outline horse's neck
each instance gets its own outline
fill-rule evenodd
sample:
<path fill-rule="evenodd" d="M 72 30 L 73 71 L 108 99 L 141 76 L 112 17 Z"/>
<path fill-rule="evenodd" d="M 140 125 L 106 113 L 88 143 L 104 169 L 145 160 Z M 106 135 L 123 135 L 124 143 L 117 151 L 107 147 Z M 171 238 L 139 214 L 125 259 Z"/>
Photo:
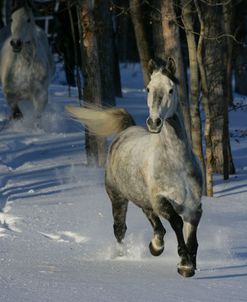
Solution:
<path fill-rule="evenodd" d="M 26 44 L 24 44 L 23 49 L 21 54 L 24 59 L 30 63 L 33 61 L 37 53 L 37 37 L 34 35 L 32 38 L 30 43 Z"/>
<path fill-rule="evenodd" d="M 190 145 L 189 144 L 184 124 L 183 116 L 181 111 L 179 105 L 178 105 L 177 109 L 171 117 L 164 121 L 164 125 L 162 128 L 160 135 L 165 144 L 176 144 L 178 141 L 186 146 Z"/>

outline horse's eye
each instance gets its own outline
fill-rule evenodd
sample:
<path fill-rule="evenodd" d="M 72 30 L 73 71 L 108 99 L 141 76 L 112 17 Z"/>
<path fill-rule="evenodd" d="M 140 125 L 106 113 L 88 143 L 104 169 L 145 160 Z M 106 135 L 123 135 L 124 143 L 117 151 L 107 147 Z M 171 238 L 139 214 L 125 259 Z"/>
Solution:
<path fill-rule="evenodd" d="M 12 17 L 10 20 L 10 23 L 12 23 L 13 19 L 12 21 Z"/>
<path fill-rule="evenodd" d="M 172 94 L 173 93 L 173 89 L 170 89 L 169 92 L 169 94 Z"/>
<path fill-rule="evenodd" d="M 149 88 L 146 88 L 146 90 L 149 94 Z"/>
<path fill-rule="evenodd" d="M 31 18 L 28 18 L 27 21 L 27 23 L 30 23 L 31 22 Z"/>

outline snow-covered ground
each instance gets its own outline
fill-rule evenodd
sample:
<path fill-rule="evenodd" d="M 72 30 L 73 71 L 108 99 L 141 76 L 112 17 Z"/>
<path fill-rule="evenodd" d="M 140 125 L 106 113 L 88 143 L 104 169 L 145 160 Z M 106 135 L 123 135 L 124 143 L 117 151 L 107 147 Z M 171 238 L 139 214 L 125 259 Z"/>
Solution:
<path fill-rule="evenodd" d="M 31 106 L 24 104 L 23 109 L 26 120 L 14 122 L 4 122 L 8 112 L 1 93 L 0 101 L 0 301 L 7 302 L 79 302 L 108 302 L 112 301 L 127 302 L 152 301 L 156 302 L 205 301 L 246 301 L 247 293 L 247 149 L 247 137 L 238 135 L 246 130 L 247 111 L 241 110 L 231 113 L 231 124 L 233 155 L 238 173 L 224 183 L 221 176 L 215 176 L 215 198 L 203 198 L 203 215 L 199 229 L 199 244 L 198 265 L 199 269 L 193 278 L 185 279 L 176 272 L 176 265 L 178 261 L 175 236 L 169 225 L 164 221 L 167 231 L 165 252 L 158 258 L 149 255 L 148 246 L 153 231 L 141 210 L 130 204 L 127 221 L 128 227 L 123 256 L 118 258 L 118 250 L 112 230 L 112 219 L 110 203 L 104 189 L 104 170 L 89 168 L 85 165 L 84 136 L 81 126 L 68 118 L 64 111 L 64 104 L 77 104 L 76 89 L 72 90 L 72 97 L 68 97 L 67 87 L 53 84 L 51 87 L 49 104 L 38 128 L 28 118 L 31 114 Z M 139 124 L 144 124 L 147 114 L 145 97 L 140 74 L 132 65 L 122 69 L 124 98 L 118 100 L 118 106 L 124 106 L 132 113 Z"/>

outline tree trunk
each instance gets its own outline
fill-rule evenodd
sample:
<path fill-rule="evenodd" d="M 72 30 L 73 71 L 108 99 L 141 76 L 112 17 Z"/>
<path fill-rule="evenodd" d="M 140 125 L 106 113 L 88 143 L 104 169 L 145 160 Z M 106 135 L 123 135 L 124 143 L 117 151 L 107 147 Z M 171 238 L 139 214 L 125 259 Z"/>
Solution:
<path fill-rule="evenodd" d="M 94 0 L 94 15 L 96 30 L 97 44 L 100 68 L 100 74 L 102 94 L 102 104 L 105 106 L 115 106 L 115 90 L 114 67 L 114 43 L 113 39 L 114 37 L 112 21 L 110 10 L 109 11 L 110 5 L 109 0 Z"/>
<path fill-rule="evenodd" d="M 235 59 L 235 91 L 240 94 L 247 95 L 247 84 L 246 86 L 247 80 L 247 46 L 246 48 L 247 42 L 247 25 L 246 4 L 246 0 L 242 0 L 244 1 L 239 1 L 237 8 L 237 18 L 236 22 L 235 27 L 237 27 L 237 33 L 238 31 L 237 39 L 242 42 L 236 46 L 235 53 L 236 58 Z M 235 6 L 235 1 L 234 4 Z"/>
<path fill-rule="evenodd" d="M 153 49 L 154 57 L 159 58 L 165 61 L 167 59 L 165 56 L 165 48 L 163 35 L 162 24 L 162 20 L 160 10 L 161 12 L 160 0 L 153 0 L 152 22 L 153 40 Z"/>
<path fill-rule="evenodd" d="M 200 161 L 203 172 L 205 175 L 205 166 L 202 145 L 202 126 L 200 112 L 199 104 L 200 90 L 199 72 L 197 58 L 197 46 L 195 38 L 194 31 L 192 11 L 194 7 L 192 7 L 192 3 L 185 0 L 181 0 L 182 8 L 182 18 L 185 29 L 188 48 L 189 57 L 190 73 L 190 92 L 191 104 L 190 108 L 191 120 L 191 133 L 193 150 L 196 155 Z"/>
<path fill-rule="evenodd" d="M 98 49 L 97 40 L 95 32 L 95 24 L 93 16 L 93 1 L 89 0 L 80 0 L 80 21 L 82 26 L 82 30 L 83 52 L 84 76 L 84 101 L 87 103 L 93 103 L 98 105 L 102 105 L 103 101 L 102 92 L 100 72 L 100 66 L 98 54 Z M 105 162 L 106 155 L 105 148 L 105 140 L 101 138 L 95 136 L 86 130 L 85 133 L 85 146 L 88 160 L 88 164 L 92 165 L 96 165 L 103 166 Z"/>
<path fill-rule="evenodd" d="M 229 164 L 228 159 L 229 156 L 228 151 L 229 142 L 228 123 L 228 100 L 226 100 L 225 90 L 227 70 L 223 55 L 225 51 L 224 42 L 224 38 L 218 39 L 216 38 L 224 31 L 223 22 L 219 22 L 219 20 L 223 21 L 223 12 L 222 7 L 216 5 L 217 0 L 209 0 L 209 5 L 204 5 L 205 19 L 205 30 L 206 36 L 210 38 L 205 40 L 205 65 L 208 82 L 209 94 L 209 103 L 211 115 L 211 134 L 213 157 L 213 172 L 224 174 L 224 165 L 228 171 L 229 169 L 228 164 Z M 227 173 L 225 169 L 225 176 L 227 179 Z"/>
<path fill-rule="evenodd" d="M 179 81 L 178 90 L 178 95 L 182 110 L 184 118 L 186 130 L 188 137 L 191 138 L 191 132 L 190 130 L 191 124 L 189 106 L 188 100 L 188 96 L 184 66 L 181 48 L 179 33 L 179 28 L 177 24 L 176 18 L 176 14 L 173 5 L 174 0 L 161 0 L 161 12 L 162 20 L 163 34 L 165 49 L 165 54 L 166 58 L 171 57 L 175 58 L 177 68 L 176 69 L 176 75 Z"/>
<path fill-rule="evenodd" d="M 203 104 L 205 116 L 205 126 L 204 133 L 206 149 L 206 192 L 207 196 L 213 196 L 213 168 L 212 163 L 213 155 L 212 151 L 211 130 L 211 115 L 209 103 L 209 92 L 206 71 L 204 67 L 204 59 L 203 52 L 204 48 L 205 30 L 205 22 L 202 13 L 201 8 L 197 0 L 194 0 L 194 2 L 197 12 L 200 24 L 200 34 L 197 49 L 197 57 L 200 74 L 201 80 L 201 84 Z"/>
<path fill-rule="evenodd" d="M 144 83 L 145 87 L 147 86 L 150 80 L 150 76 L 148 70 L 148 63 L 151 58 L 151 56 L 148 45 L 145 28 L 144 27 L 143 17 L 140 0 L 130 0 L 130 12 L 132 21 L 134 28 L 137 45 L 140 61 L 142 68 Z"/>
<path fill-rule="evenodd" d="M 229 133 L 229 124 L 228 111 L 229 105 L 233 105 L 232 82 L 232 65 L 233 43 L 233 39 L 227 36 L 225 40 L 226 50 L 224 53 L 224 64 L 226 67 L 225 82 L 224 86 L 225 88 L 224 117 L 223 141 L 223 159 L 224 163 L 223 168 L 223 173 L 224 179 L 229 179 L 229 174 L 235 174 L 235 169 L 231 153 L 231 149 Z M 230 3 L 223 6 L 224 26 L 224 31 L 228 34 L 232 34 L 233 30 L 234 10 L 234 6 L 231 0 Z"/>
<path fill-rule="evenodd" d="M 114 86 L 115 90 L 114 91 L 115 97 L 122 97 L 122 93 L 121 78 L 119 62 L 119 56 L 116 43 L 116 35 L 114 29 L 113 30 L 114 34 L 113 45 L 113 49 L 114 53 L 113 56 L 114 74 L 114 81 L 115 85 Z"/>
<path fill-rule="evenodd" d="M 4 28 L 4 7 L 5 9 L 4 5 L 5 5 L 4 1 L 0 1 L 0 30 L 3 26 Z"/>

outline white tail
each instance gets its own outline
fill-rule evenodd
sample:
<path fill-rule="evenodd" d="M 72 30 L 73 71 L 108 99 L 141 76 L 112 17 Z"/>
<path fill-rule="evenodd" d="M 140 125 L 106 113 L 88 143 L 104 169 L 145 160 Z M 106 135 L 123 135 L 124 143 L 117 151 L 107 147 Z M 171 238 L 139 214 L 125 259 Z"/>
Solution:
<path fill-rule="evenodd" d="M 131 126 L 136 125 L 132 117 L 125 109 L 121 108 L 113 108 L 107 109 L 95 106 L 91 106 L 83 107 L 66 106 L 66 110 L 70 113 L 71 116 L 77 119 L 82 123 L 88 128 L 90 132 L 94 133 L 96 135 L 106 137 L 120 132 Z"/>

